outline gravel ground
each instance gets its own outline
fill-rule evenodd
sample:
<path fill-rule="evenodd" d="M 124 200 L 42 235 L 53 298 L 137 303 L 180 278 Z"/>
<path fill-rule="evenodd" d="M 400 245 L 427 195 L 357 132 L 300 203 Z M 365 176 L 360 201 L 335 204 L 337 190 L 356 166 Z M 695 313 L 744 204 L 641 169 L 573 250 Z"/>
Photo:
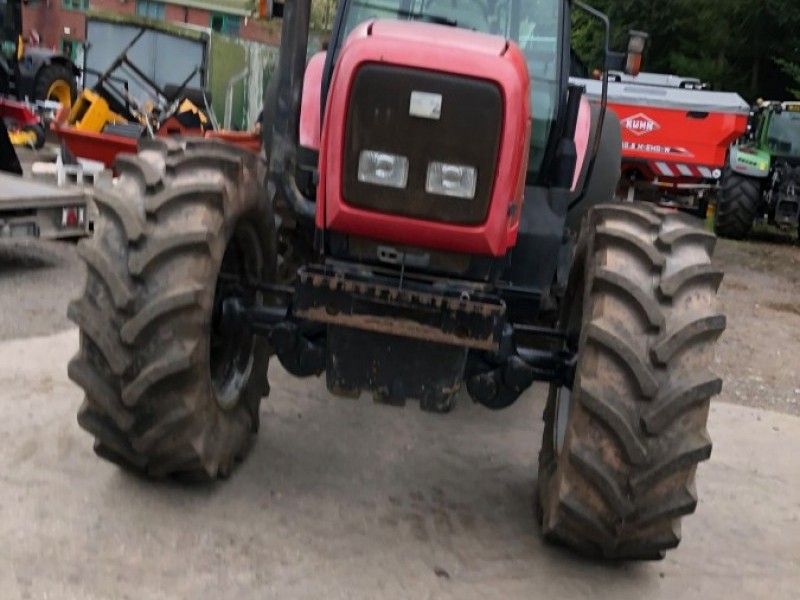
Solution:
<path fill-rule="evenodd" d="M 800 247 L 793 240 L 763 232 L 748 242 L 719 241 L 717 259 L 727 273 L 720 293 L 728 318 L 728 328 L 718 348 L 719 372 L 725 382 L 723 397 L 728 401 L 800 415 Z"/>

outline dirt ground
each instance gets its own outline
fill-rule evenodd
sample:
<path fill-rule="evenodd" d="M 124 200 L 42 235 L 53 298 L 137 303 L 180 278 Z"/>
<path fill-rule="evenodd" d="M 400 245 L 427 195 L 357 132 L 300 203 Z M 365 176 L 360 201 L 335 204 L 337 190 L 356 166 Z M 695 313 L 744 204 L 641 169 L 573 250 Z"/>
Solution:
<path fill-rule="evenodd" d="M 720 293 L 728 319 L 728 327 L 718 349 L 718 369 L 724 380 L 724 396 L 728 401 L 800 415 L 800 245 L 790 239 L 760 231 L 751 241 L 741 242 L 719 241 L 717 249 L 717 261 L 727 273 Z"/>
<path fill-rule="evenodd" d="M 77 334 L 64 316 L 67 302 L 83 284 L 73 245 L 37 244 L 0 246 L 0 341 L 0 466 L 0 598 L 526 598 L 797 598 L 800 578 L 800 418 L 800 343 L 800 246 L 763 239 L 744 243 L 719 242 L 718 257 L 728 274 L 721 292 L 730 323 L 719 350 L 718 366 L 726 387 L 711 409 L 710 430 L 715 444 L 713 458 L 698 471 L 698 513 L 684 522 L 682 545 L 661 562 L 609 564 L 586 561 L 542 542 L 531 510 L 544 387 L 536 385 L 514 408 L 495 414 L 462 400 L 454 413 L 441 418 L 420 412 L 414 405 L 401 409 L 330 397 L 321 380 L 297 381 L 276 368 L 271 370 L 272 394 L 262 407 L 262 430 L 249 460 L 225 483 L 202 487 L 142 481 L 94 458 L 90 440 L 74 421 L 82 393 L 66 379 L 65 365 L 77 347 Z"/>

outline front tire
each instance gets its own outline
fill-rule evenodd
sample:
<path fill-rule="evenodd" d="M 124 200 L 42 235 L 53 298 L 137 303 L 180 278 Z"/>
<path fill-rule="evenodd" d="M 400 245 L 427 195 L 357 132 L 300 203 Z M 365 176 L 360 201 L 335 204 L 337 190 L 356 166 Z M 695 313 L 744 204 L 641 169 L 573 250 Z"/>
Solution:
<path fill-rule="evenodd" d="M 723 180 L 718 198 L 715 216 L 715 231 L 719 236 L 737 240 L 745 238 L 751 231 L 761 199 L 761 184 L 758 180 L 727 170 Z"/>
<path fill-rule="evenodd" d="M 260 166 L 257 157 L 222 144 L 199 141 L 180 143 L 169 140 L 148 143 L 137 156 L 120 156 L 115 167 L 120 176 L 110 191 L 97 190 L 96 202 L 100 213 L 93 238 L 80 244 L 79 253 L 88 267 L 84 295 L 69 306 L 69 317 L 80 327 L 80 350 L 69 366 L 69 377 L 85 390 L 85 400 L 78 416 L 79 424 L 95 437 L 95 453 L 126 468 L 155 477 L 174 475 L 211 479 L 227 476 L 248 450 L 258 423 L 260 399 L 267 393 L 268 345 L 262 340 L 223 323 L 221 305 L 226 296 L 245 293 L 235 287 L 244 277 L 253 281 L 272 281 L 275 273 L 275 240 L 271 212 L 258 188 Z M 253 291 L 244 301 L 255 304 L 263 300 Z"/>
<path fill-rule="evenodd" d="M 710 457 L 711 445 L 706 426 L 711 398 L 721 390 L 721 381 L 710 372 L 716 341 L 726 325 L 715 298 L 723 275 L 711 265 L 715 237 L 699 228 L 691 217 L 645 204 L 599 206 L 588 214 L 581 232 L 560 325 L 567 332 L 567 348 L 577 352 L 577 367 L 571 388 L 552 385 L 545 413 L 545 429 L 539 461 L 539 507 L 544 537 L 596 558 L 656 559 L 680 542 L 680 518 L 695 511 L 697 500 L 694 483 L 697 464 Z"/>

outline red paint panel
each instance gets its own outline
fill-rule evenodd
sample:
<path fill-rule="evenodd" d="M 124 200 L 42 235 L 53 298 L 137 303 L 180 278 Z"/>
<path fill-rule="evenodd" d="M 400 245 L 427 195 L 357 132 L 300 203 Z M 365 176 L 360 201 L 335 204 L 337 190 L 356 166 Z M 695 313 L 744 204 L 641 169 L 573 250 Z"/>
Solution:
<path fill-rule="evenodd" d="M 571 191 L 576 190 L 588 151 L 588 146 L 591 134 L 591 106 L 587 97 L 583 96 L 581 100 L 574 139 L 577 153 L 577 158 L 575 171 Z"/>
<path fill-rule="evenodd" d="M 67 127 L 61 127 L 54 122 L 51 126 L 55 132 L 74 156 L 100 162 L 108 168 L 113 168 L 116 157 L 120 154 L 136 154 L 139 140 L 130 138 L 102 133 L 84 132 Z"/>
<path fill-rule="evenodd" d="M 746 131 L 748 116 L 743 114 L 733 114 L 713 111 L 704 116 L 700 113 L 692 117 L 687 111 L 667 108 L 653 108 L 609 102 L 609 106 L 619 117 L 622 125 L 623 161 L 665 162 L 671 164 L 695 165 L 718 168 L 724 168 L 728 147 Z"/>
<path fill-rule="evenodd" d="M 10 120 L 13 124 L 19 127 L 38 125 L 40 121 L 36 114 L 29 108 L 27 104 L 9 99 L 0 97 L 0 118 L 6 119 Z"/>
<path fill-rule="evenodd" d="M 519 210 L 521 206 L 530 134 L 530 85 L 525 58 L 517 46 L 498 37 L 442 26 L 410 22 L 379 21 L 362 25 L 353 32 L 342 49 L 330 89 L 322 139 L 316 221 L 317 227 L 399 244 L 483 255 L 502 256 L 515 244 L 519 225 Z M 356 74 L 361 66 L 369 62 L 436 71 L 495 82 L 503 93 L 504 116 L 497 170 L 488 216 L 485 222 L 475 227 L 426 221 L 357 208 L 345 202 L 342 196 L 343 151 L 350 90 Z"/>
<path fill-rule="evenodd" d="M 304 147 L 319 150 L 321 134 L 321 90 L 323 74 L 327 53 L 321 52 L 314 55 L 307 66 L 304 78 L 303 91 L 301 102 L 301 106 L 299 130 L 299 144 Z"/>
<path fill-rule="evenodd" d="M 470 31 L 465 29 L 415 22 L 395 20 L 381 20 L 373 23 L 370 29 L 372 37 L 377 39 L 398 41 L 408 44 L 423 44 L 429 48 L 436 47 L 443 47 L 453 50 L 492 57 L 502 56 L 506 50 L 508 43 L 505 38 Z"/>

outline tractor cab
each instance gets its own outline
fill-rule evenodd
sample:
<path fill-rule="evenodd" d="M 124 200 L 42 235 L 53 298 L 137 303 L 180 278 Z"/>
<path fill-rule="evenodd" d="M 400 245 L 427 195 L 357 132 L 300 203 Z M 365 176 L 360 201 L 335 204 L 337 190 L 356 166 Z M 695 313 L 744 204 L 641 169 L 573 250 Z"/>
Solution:
<path fill-rule="evenodd" d="M 569 27 L 568 5 L 562 0 L 462 0 L 455 2 L 447 0 L 351 0 L 345 3 L 332 32 L 332 51 L 326 65 L 325 81 L 330 81 L 338 56 L 348 37 L 360 24 L 374 20 L 400 20 L 442 25 L 497 36 L 515 43 L 522 52 L 532 84 L 530 90 L 533 121 L 530 158 L 528 170 L 533 179 L 541 169 L 551 130 L 556 119 L 558 100 L 565 91 L 568 66 L 563 59 L 570 56 L 564 27 Z"/>
<path fill-rule="evenodd" d="M 774 110 L 768 113 L 763 120 L 759 134 L 762 138 L 763 144 L 773 156 L 800 162 L 800 103 L 783 103 Z"/>

